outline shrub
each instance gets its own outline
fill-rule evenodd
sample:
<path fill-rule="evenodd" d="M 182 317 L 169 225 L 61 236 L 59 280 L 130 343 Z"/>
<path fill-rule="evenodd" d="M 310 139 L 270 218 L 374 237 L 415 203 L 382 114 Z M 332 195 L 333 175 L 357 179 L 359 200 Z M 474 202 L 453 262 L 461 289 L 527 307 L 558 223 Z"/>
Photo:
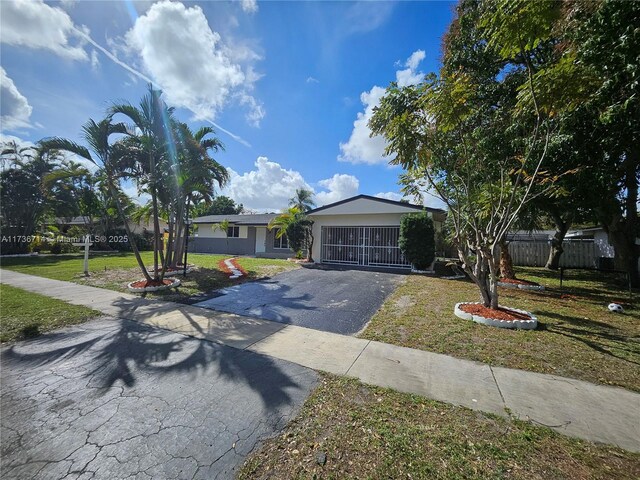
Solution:
<path fill-rule="evenodd" d="M 400 231 L 399 246 L 406 257 L 418 270 L 425 270 L 430 266 L 435 258 L 435 234 L 433 222 L 426 212 L 404 215 L 401 220 Z"/>
<path fill-rule="evenodd" d="M 81 251 L 80 248 L 68 242 L 55 242 L 51 247 L 51 254 L 60 254 L 77 253 Z"/>

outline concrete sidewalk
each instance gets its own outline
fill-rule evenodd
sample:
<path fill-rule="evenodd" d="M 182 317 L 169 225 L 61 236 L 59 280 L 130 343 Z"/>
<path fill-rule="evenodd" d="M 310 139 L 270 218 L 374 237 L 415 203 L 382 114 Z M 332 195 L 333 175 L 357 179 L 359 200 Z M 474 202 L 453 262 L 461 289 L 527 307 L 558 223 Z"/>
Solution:
<path fill-rule="evenodd" d="M 603 386 L 567 378 L 497 367 L 438 354 L 284 324 L 168 302 L 144 299 L 137 296 L 4 270 L 0 270 L 0 282 L 94 309 L 108 315 L 131 320 L 232 347 L 261 353 L 314 369 L 357 378 L 367 383 L 425 396 L 437 400 L 503 416 L 509 412 L 515 417 L 550 427 L 561 433 L 596 442 L 610 443 L 631 451 L 640 452 L 640 394 L 619 388 Z"/>

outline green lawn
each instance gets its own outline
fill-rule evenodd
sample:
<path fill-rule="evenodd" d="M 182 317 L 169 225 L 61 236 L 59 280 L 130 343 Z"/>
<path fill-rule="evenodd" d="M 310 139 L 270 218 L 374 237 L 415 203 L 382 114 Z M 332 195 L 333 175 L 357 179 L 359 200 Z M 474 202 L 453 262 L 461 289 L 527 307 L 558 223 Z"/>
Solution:
<path fill-rule="evenodd" d="M 39 335 L 41 333 L 65 326 L 81 323 L 93 317 L 100 315 L 101 313 L 85 307 L 72 305 L 60 300 L 54 299 L 0 283 L 0 341 L 4 342 L 18 340 Z"/>
<path fill-rule="evenodd" d="M 365 385 L 357 381 L 327 375 L 302 408 L 299 414 L 278 437 L 268 440 L 247 459 L 239 474 L 240 479 L 500 479 L 636 479 L 640 477 L 640 456 L 611 446 L 598 445 L 560 435 L 547 428 L 520 421 L 511 420 L 394 391 Z M 320 465 L 317 458 L 326 454 L 326 464 Z"/>
<path fill-rule="evenodd" d="M 442 353 L 495 365 L 571 377 L 598 383 L 616 385 L 640 392 L 640 309 L 630 304 L 628 294 L 624 287 L 615 285 L 613 280 L 595 272 L 569 271 L 563 290 L 559 288 L 558 273 L 539 268 L 517 268 L 518 277 L 539 282 L 548 288 L 545 292 L 529 292 L 500 289 L 502 305 L 525 309 L 537 315 L 540 325 L 536 331 L 520 331 L 494 328 L 459 319 L 452 314 L 455 303 L 463 301 L 478 301 L 479 293 L 471 282 L 412 275 L 390 296 L 361 335 L 362 337 L 403 346 Z M 612 300 L 625 304 L 626 311 L 623 315 L 608 313 L 607 306 Z"/>
<path fill-rule="evenodd" d="M 132 253 L 90 254 L 89 266 L 90 278 L 83 277 L 83 256 L 77 254 L 71 255 L 20 257 L 2 258 L 0 267 L 23 273 L 121 291 L 126 291 L 126 283 L 143 278 Z M 237 280 L 230 280 L 226 274 L 220 270 L 218 265 L 220 261 L 231 256 L 198 254 L 189 254 L 188 262 L 197 266 L 194 272 L 188 274 L 186 280 L 181 276 L 182 285 L 179 289 L 146 295 L 168 300 L 188 303 L 193 296 L 242 282 L 274 275 L 283 271 L 299 268 L 297 264 L 283 260 L 260 258 L 239 257 L 239 263 L 248 272 L 248 277 Z M 148 268 L 153 265 L 152 252 L 142 252 L 142 257 Z"/>

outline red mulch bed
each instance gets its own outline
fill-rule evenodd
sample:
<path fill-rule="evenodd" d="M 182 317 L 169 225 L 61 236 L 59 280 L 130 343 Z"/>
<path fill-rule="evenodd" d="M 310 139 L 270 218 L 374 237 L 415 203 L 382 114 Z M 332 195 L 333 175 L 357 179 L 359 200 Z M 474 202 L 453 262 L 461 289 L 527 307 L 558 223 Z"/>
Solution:
<path fill-rule="evenodd" d="M 500 278 L 499 281 L 503 283 L 517 284 L 520 285 L 533 285 L 538 286 L 539 284 L 538 283 L 524 280 L 516 279 Z"/>
<path fill-rule="evenodd" d="M 219 261 L 218 266 L 220 270 L 228 274 L 228 275 L 232 275 L 232 273 L 228 267 L 223 259 Z M 244 276 L 248 276 L 247 272 L 244 268 L 240 266 L 236 259 L 230 259 L 231 262 L 237 270 L 239 270 L 243 275 Z"/>
<path fill-rule="evenodd" d="M 161 281 L 150 281 L 142 280 L 135 282 L 134 281 L 131 285 L 132 288 L 137 288 L 156 287 L 164 285 L 171 285 L 174 281 L 169 279 L 165 279 Z"/>
<path fill-rule="evenodd" d="M 508 321 L 523 320 L 529 320 L 531 317 L 525 314 L 504 308 L 493 309 L 480 304 L 465 304 L 458 307 L 462 310 L 467 313 L 481 316 L 485 318 Z"/>

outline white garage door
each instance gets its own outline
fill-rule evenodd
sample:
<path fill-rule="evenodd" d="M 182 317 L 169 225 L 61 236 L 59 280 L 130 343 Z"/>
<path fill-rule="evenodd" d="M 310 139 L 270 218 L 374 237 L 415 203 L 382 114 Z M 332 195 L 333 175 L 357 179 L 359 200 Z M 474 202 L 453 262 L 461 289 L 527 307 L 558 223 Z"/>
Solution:
<path fill-rule="evenodd" d="M 410 268 L 411 266 L 398 246 L 398 242 L 400 231 L 399 227 L 322 227 L 322 238 L 321 243 L 322 263 L 401 268 Z"/>

